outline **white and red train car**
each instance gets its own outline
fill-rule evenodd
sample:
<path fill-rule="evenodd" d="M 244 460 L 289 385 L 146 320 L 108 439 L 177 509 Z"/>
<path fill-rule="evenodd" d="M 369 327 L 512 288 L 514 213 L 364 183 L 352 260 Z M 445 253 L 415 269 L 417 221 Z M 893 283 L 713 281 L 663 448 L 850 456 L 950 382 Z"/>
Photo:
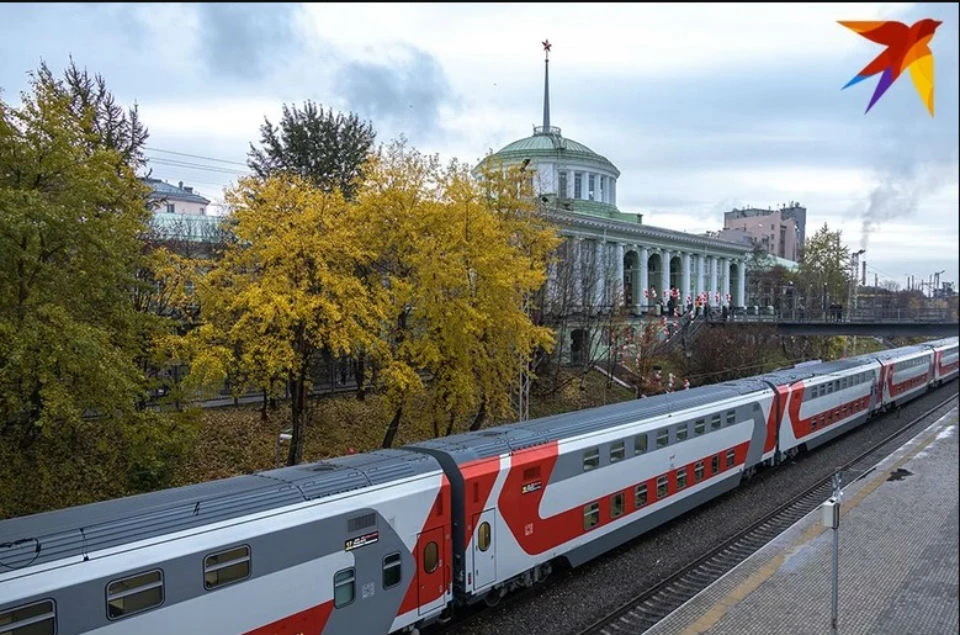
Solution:
<path fill-rule="evenodd" d="M 958 350 L 958 338 L 945 338 L 925 344 L 933 349 L 934 380 L 939 386 L 957 376 L 960 369 L 960 350 Z"/>
<path fill-rule="evenodd" d="M 298 635 L 308 633 L 388 633 L 441 615 L 452 598 L 449 482 L 435 460 L 423 454 L 385 450 L 114 500 L 0 522 L 0 632 L 12 635 L 155 635 L 172 632 L 181 635 Z"/>
<path fill-rule="evenodd" d="M 493 604 L 510 589 L 535 584 L 559 562 L 576 566 L 734 488 L 757 467 L 778 465 L 783 458 L 818 445 L 869 420 L 870 415 L 920 395 L 927 387 L 957 378 L 958 337 L 775 373 L 427 441 L 396 450 L 384 450 L 18 518 L 0 521 L 0 632 L 4 635 L 126 635 L 176 633 L 203 635 L 341 635 L 414 631 L 464 605 L 483 600 Z"/>

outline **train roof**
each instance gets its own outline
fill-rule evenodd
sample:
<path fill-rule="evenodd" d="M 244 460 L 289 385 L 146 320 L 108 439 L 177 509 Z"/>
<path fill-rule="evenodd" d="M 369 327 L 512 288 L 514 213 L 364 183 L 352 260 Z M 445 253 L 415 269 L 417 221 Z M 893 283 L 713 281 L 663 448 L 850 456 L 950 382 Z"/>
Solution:
<path fill-rule="evenodd" d="M 436 460 L 426 455 L 398 450 L 379 450 L 373 452 L 336 458 L 105 501 L 0 521 L 0 572 L 6 570 L 83 554 L 110 547 L 334 495 L 439 470 Z"/>
<path fill-rule="evenodd" d="M 770 372 L 750 379 L 766 381 L 782 386 L 791 384 L 817 376 L 823 376 L 845 371 L 862 365 L 869 360 L 868 355 L 856 358 L 850 358 L 813 364 L 804 366 L 785 369 Z"/>
<path fill-rule="evenodd" d="M 450 454 L 460 463 L 500 455 L 530 447 L 598 431 L 643 419 L 653 418 L 680 410 L 684 410 L 770 389 L 768 384 L 751 378 L 711 385 L 530 420 L 411 444 L 406 447 L 440 451 Z"/>
<path fill-rule="evenodd" d="M 951 337 L 943 338 L 922 343 L 922 346 L 932 347 L 939 348 L 953 346 L 958 346 L 958 343 L 960 343 L 960 338 L 955 336 Z"/>

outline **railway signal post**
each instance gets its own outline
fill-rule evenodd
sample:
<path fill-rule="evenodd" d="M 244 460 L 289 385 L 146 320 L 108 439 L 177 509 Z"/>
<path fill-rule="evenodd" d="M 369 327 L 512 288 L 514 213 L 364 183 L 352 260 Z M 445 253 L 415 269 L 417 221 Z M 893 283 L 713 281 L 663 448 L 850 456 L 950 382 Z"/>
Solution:
<path fill-rule="evenodd" d="M 841 473 L 837 471 L 832 478 L 833 490 L 833 496 L 823 504 L 823 526 L 832 528 L 833 532 L 832 592 L 831 617 L 831 633 L 835 635 L 837 631 L 838 619 L 838 581 L 839 538 L 838 534 L 842 493 L 841 485 L 842 481 Z"/>

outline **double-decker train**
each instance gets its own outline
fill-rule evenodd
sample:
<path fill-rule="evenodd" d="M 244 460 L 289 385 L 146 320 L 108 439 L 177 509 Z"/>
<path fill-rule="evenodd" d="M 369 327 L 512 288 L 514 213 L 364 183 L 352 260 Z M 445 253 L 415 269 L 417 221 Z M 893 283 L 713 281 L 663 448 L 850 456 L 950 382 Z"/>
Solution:
<path fill-rule="evenodd" d="M 775 466 L 799 451 L 816 446 L 958 375 L 958 337 L 768 374 L 382 450 L 0 521 L 0 635 L 159 635 L 301 635 L 412 632 L 476 601 L 493 604 L 509 590 L 537 583 L 559 563 L 575 567 L 735 487 L 759 466 Z"/>

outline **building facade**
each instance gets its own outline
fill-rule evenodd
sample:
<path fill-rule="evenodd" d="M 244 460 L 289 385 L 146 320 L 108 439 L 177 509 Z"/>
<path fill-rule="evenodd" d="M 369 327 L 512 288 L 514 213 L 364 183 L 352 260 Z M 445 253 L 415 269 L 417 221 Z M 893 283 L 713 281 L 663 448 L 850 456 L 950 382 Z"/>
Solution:
<path fill-rule="evenodd" d="M 724 214 L 724 229 L 716 235 L 723 240 L 738 240 L 741 232 L 747 234 L 755 245 L 759 246 L 770 254 L 790 261 L 799 262 L 805 238 L 806 209 L 794 201 L 775 210 L 754 208 L 734 209 Z"/>
<path fill-rule="evenodd" d="M 532 135 L 512 142 L 482 161 L 474 173 L 479 174 L 482 166 L 492 167 L 516 165 L 531 173 L 532 184 L 548 218 L 557 226 L 563 241 L 558 262 L 549 269 L 547 287 L 548 303 L 564 303 L 571 314 L 587 315 L 612 310 L 620 302 L 630 316 L 661 315 L 669 305 L 680 313 L 694 306 L 735 307 L 745 306 L 746 264 L 750 251 L 749 245 L 642 224 L 642 214 L 620 212 L 617 203 L 617 188 L 621 173 L 612 162 L 585 145 L 563 135 L 561 129 L 550 124 L 549 65 L 548 55 L 545 64 L 543 125 L 534 127 Z"/>
<path fill-rule="evenodd" d="M 148 196 L 147 205 L 153 212 L 151 223 L 158 240 L 170 242 L 205 243 L 214 242 L 220 238 L 220 222 L 222 218 L 208 214 L 210 200 L 194 192 L 192 187 L 184 185 L 181 180 L 177 186 L 158 179 L 143 178 L 140 180 L 152 190 Z"/>
<path fill-rule="evenodd" d="M 642 214 L 620 212 L 617 203 L 617 188 L 620 172 L 612 162 L 583 144 L 563 136 L 561 129 L 550 125 L 549 78 L 547 65 L 545 76 L 543 125 L 534 127 L 533 135 L 513 142 L 486 158 L 481 164 L 520 165 L 530 172 L 536 194 L 544 204 L 547 216 L 557 225 L 566 243 L 562 250 L 574 273 L 575 294 L 580 305 L 605 306 L 618 288 L 626 306 L 638 315 L 655 306 L 671 288 L 678 289 L 683 302 L 702 296 L 713 306 L 743 306 L 745 280 L 744 271 L 750 248 L 744 244 L 642 224 Z M 562 273 L 551 271 L 550 285 L 558 285 Z M 594 297 L 588 297 L 584 290 L 593 289 Z"/>

